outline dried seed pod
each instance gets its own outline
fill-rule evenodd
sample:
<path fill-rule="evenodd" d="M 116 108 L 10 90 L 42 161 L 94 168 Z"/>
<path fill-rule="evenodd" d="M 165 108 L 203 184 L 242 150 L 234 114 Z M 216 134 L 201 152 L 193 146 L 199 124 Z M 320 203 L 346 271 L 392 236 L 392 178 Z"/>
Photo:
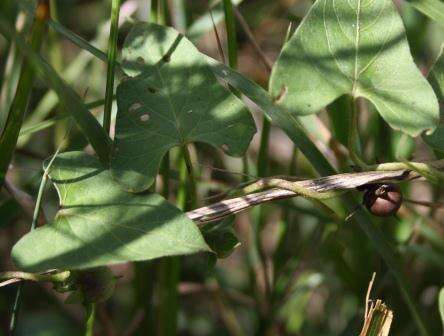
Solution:
<path fill-rule="evenodd" d="M 402 194 L 398 186 L 394 184 L 388 183 L 386 184 L 373 184 L 367 185 L 364 194 L 363 203 L 367 209 L 370 213 L 376 216 L 383 217 L 387 217 L 396 214 L 396 213 L 402 204 L 403 200 Z"/>

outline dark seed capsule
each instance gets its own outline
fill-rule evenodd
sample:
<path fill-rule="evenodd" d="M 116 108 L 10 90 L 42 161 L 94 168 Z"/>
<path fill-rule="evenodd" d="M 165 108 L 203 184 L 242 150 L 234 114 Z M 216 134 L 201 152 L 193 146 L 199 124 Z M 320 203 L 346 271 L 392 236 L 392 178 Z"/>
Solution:
<path fill-rule="evenodd" d="M 394 184 L 373 184 L 367 186 L 364 196 L 363 202 L 366 207 L 371 214 L 382 217 L 387 217 L 396 214 L 402 203 L 403 197 L 399 187 Z"/>

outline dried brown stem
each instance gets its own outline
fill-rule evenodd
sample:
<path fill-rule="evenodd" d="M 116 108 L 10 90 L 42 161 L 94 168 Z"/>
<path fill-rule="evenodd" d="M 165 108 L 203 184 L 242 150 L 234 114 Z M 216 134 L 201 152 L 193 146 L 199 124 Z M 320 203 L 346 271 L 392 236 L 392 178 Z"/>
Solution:
<path fill-rule="evenodd" d="M 374 171 L 355 173 L 340 174 L 309 180 L 295 181 L 291 182 L 298 188 L 303 188 L 312 193 L 325 193 L 331 191 L 351 190 L 370 183 L 374 183 L 404 181 L 419 177 L 418 173 L 405 169 L 400 170 L 384 171 Z M 284 189 L 272 188 L 267 190 L 253 193 L 247 195 L 218 202 L 211 205 L 187 212 L 187 216 L 198 224 L 203 224 L 219 220 L 225 217 L 238 213 L 251 207 L 259 204 L 275 200 L 293 197 L 300 195 L 296 192 Z"/>

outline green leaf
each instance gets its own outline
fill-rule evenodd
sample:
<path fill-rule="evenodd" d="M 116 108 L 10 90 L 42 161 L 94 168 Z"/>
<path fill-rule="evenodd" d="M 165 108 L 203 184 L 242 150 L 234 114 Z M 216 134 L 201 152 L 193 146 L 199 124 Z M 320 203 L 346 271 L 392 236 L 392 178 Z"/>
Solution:
<path fill-rule="evenodd" d="M 441 320 L 444 328 L 444 288 L 441 288 L 440 292 L 439 293 L 439 309 Z"/>
<path fill-rule="evenodd" d="M 429 79 L 436 94 L 441 105 L 444 105 L 444 45 L 442 50 L 429 75 Z M 423 138 L 426 143 L 434 149 L 440 152 L 444 152 L 444 108 L 441 108 L 441 120 L 440 124 L 433 134 L 429 135 L 425 135 Z"/>
<path fill-rule="evenodd" d="M 424 14 L 442 26 L 444 26 L 444 3 L 440 0 L 407 0 L 411 5 Z"/>
<path fill-rule="evenodd" d="M 277 102 L 290 109 L 297 115 L 304 115 L 316 113 L 342 95 L 348 94 L 354 97 L 364 97 L 374 104 L 377 110 L 392 128 L 415 136 L 426 130 L 433 130 L 439 122 L 439 112 L 436 98 L 431 87 L 415 65 L 410 53 L 402 21 L 391 0 L 317 0 L 295 33 L 283 49 L 273 70 L 270 85 L 272 96 L 276 98 Z"/>
<path fill-rule="evenodd" d="M 67 269 L 82 269 L 130 261 L 147 260 L 162 257 L 195 253 L 201 251 L 210 251 L 195 224 L 176 208 L 159 195 L 147 193 L 135 195 L 122 190 L 118 183 L 111 178 L 109 170 L 105 169 L 96 158 L 81 152 L 69 152 L 56 157 L 49 174 L 57 189 L 61 207 L 53 222 L 25 235 L 13 248 L 12 255 L 15 264 L 21 269 L 34 272 L 56 268 Z"/>
<path fill-rule="evenodd" d="M 237 237 L 233 228 L 233 217 L 229 217 L 219 222 L 211 223 L 205 225 L 202 229 L 202 233 L 207 243 L 210 247 L 216 254 L 218 258 L 225 258 L 231 255 L 235 248 L 241 245 Z"/>
<path fill-rule="evenodd" d="M 127 79 L 117 87 L 117 98 L 118 110 L 115 135 L 115 149 L 111 165 L 113 174 L 129 191 L 145 191 L 153 182 L 159 168 L 162 157 L 173 147 L 182 146 L 191 142 L 204 142 L 223 149 L 229 155 L 240 156 L 245 152 L 256 130 L 254 122 L 249 112 L 238 98 L 219 83 L 208 65 L 204 56 L 198 52 L 192 43 L 174 29 L 153 24 L 137 23 L 127 37 L 123 51 L 123 67 L 126 73 L 137 77 Z"/>

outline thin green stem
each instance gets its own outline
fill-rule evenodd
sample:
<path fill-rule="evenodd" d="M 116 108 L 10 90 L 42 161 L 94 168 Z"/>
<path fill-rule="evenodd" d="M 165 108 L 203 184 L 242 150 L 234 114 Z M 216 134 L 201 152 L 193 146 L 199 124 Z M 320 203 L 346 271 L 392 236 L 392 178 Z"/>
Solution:
<path fill-rule="evenodd" d="M 189 150 L 186 144 L 182 147 L 183 153 L 183 157 L 185 162 L 186 168 L 188 174 L 188 178 L 186 178 L 187 192 L 187 204 L 184 208 L 184 210 L 188 210 L 195 207 L 197 203 L 196 188 L 196 184 L 193 167 L 189 151 Z"/>
<path fill-rule="evenodd" d="M 289 25 L 288 25 L 284 41 L 284 43 L 287 43 L 291 37 L 293 33 L 293 21 L 290 21 Z"/>
<path fill-rule="evenodd" d="M 23 285 L 21 281 L 18 285 L 16 293 L 14 300 L 10 321 L 9 328 L 10 334 L 14 334 L 17 323 L 17 319 L 18 311 L 20 303 L 21 293 Z"/>
<path fill-rule="evenodd" d="M 182 33 L 186 31 L 187 24 L 186 5 L 186 1 L 184 0 L 172 0 L 168 2 L 169 6 L 169 11 L 171 20 L 173 25 L 176 29 Z"/>
<path fill-rule="evenodd" d="M 299 182 L 290 181 L 285 179 L 273 177 L 271 178 L 267 178 L 261 179 L 241 189 L 244 194 L 249 194 L 268 189 L 276 187 L 281 189 L 288 190 L 292 191 L 302 196 L 310 198 L 319 200 L 323 200 L 340 196 L 345 192 L 341 190 L 325 191 L 321 192 L 313 191 L 301 186 Z"/>
<path fill-rule="evenodd" d="M 168 257 L 161 260 L 160 261 L 158 269 L 158 292 L 159 306 L 157 318 L 157 335 L 164 336 L 173 336 L 177 334 L 178 296 L 177 287 L 179 282 L 180 270 L 180 257 Z"/>
<path fill-rule="evenodd" d="M 156 20 L 157 24 L 161 25 L 165 25 L 167 20 L 166 5 L 165 0 L 157 0 L 156 13 Z"/>
<path fill-rule="evenodd" d="M 171 153 L 167 152 L 164 157 L 162 161 L 161 170 L 162 177 L 163 179 L 162 194 L 164 198 L 168 200 L 169 199 L 170 189 L 170 154 Z"/>
<path fill-rule="evenodd" d="M 58 121 L 62 121 L 67 119 L 72 116 L 67 113 L 63 113 L 65 114 L 60 114 L 52 118 L 44 120 L 45 121 L 38 122 L 29 126 L 26 126 L 26 121 L 20 131 L 19 135 L 19 139 L 25 135 L 29 135 L 42 130 L 46 129 L 55 125 Z M 89 103 L 85 105 L 88 109 L 90 109 L 104 105 L 104 98 L 96 101 Z M 64 128 L 66 130 L 66 124 Z"/>
<path fill-rule="evenodd" d="M 440 169 L 444 168 L 444 160 L 437 160 L 439 161 L 427 162 L 411 162 L 407 161 L 386 163 L 370 166 L 368 168 L 372 170 L 379 171 L 407 170 L 411 170 L 417 172 L 418 174 L 427 178 L 434 182 L 444 181 L 444 173 Z"/>
<path fill-rule="evenodd" d="M 263 118 L 262 134 L 261 134 L 259 151 L 257 161 L 257 175 L 260 177 L 265 177 L 268 172 L 268 160 L 269 142 L 271 126 L 270 120 L 265 115 Z"/>
<path fill-rule="evenodd" d="M 250 171 L 248 155 L 246 152 L 245 155 L 242 156 L 242 182 L 245 183 L 249 180 Z"/>
<path fill-rule="evenodd" d="M 96 312 L 96 303 L 89 303 L 85 305 L 86 316 L 85 317 L 85 331 L 84 336 L 94 336 L 94 327 Z"/>
<path fill-rule="evenodd" d="M 176 335 L 177 329 L 178 299 L 177 287 L 179 282 L 180 274 L 180 257 L 170 257 L 162 259 L 159 265 L 159 273 L 158 282 L 159 286 L 158 295 L 159 299 L 158 322 L 157 334 L 163 336 L 171 336 Z M 179 175 L 179 185 L 177 193 L 177 206 L 184 211 L 190 206 L 188 199 L 190 196 L 187 179 L 193 172 L 189 161 L 185 158 L 187 151 L 183 150 L 180 160 Z M 164 174 L 167 166 L 164 160 Z M 164 190 L 165 193 L 169 193 L 169 190 Z"/>
<path fill-rule="evenodd" d="M 250 244 L 248 253 L 252 270 L 249 272 L 255 272 L 259 269 L 262 273 L 265 289 L 264 297 L 265 299 L 265 311 L 262 311 L 259 317 L 260 323 L 259 329 L 265 332 L 268 328 L 270 321 L 268 311 L 271 295 L 271 286 L 268 272 L 267 259 L 262 244 L 261 237 L 261 233 L 266 222 L 266 220 L 263 207 L 260 206 L 252 211 L 252 239 Z M 271 124 L 268 118 L 264 115 L 263 120 L 263 125 L 260 142 L 259 152 L 257 160 L 257 175 L 260 177 L 265 177 L 268 173 L 268 152 Z M 254 278 L 252 285 L 258 287 L 258 283 Z M 257 296 L 260 292 L 259 287 L 255 289 Z M 261 297 L 256 297 L 256 300 L 261 300 Z"/>
<path fill-rule="evenodd" d="M 362 169 L 367 169 L 368 165 L 365 163 L 361 157 L 360 150 L 359 126 L 358 109 L 357 102 L 354 97 L 350 97 L 351 105 L 350 113 L 351 113 L 350 117 L 350 121 L 348 143 L 349 155 L 351 160 Z"/>
<path fill-rule="evenodd" d="M 48 33 L 50 45 L 50 58 L 51 64 L 56 71 L 63 71 L 63 59 L 59 42 L 55 31 L 51 30 Z M 58 21 L 58 8 L 56 0 L 50 0 L 50 16 L 53 21 Z"/>
<path fill-rule="evenodd" d="M 157 281 L 158 285 L 158 300 L 159 304 L 157 318 L 157 335 L 164 336 L 173 336 L 177 334 L 178 296 L 177 287 L 179 282 L 180 272 L 180 257 L 168 257 L 159 261 L 158 268 L 158 277 Z M 169 175 L 170 167 L 170 154 L 167 153 L 162 162 L 163 189 L 162 192 L 163 196 L 168 200 L 170 192 Z M 180 174 L 179 188 L 177 198 L 177 203 L 180 208 L 185 208 L 186 198 L 186 180 L 187 170 L 185 164 L 182 164 L 182 168 Z M 155 20 L 158 24 L 165 25 L 167 20 L 166 4 L 164 0 L 158 0 L 152 2 L 152 8 L 155 15 Z"/>
<path fill-rule="evenodd" d="M 115 70 L 117 50 L 118 26 L 119 17 L 120 9 L 120 4 L 121 0 L 112 0 L 111 17 L 110 36 L 108 42 L 107 65 L 108 63 L 107 72 L 107 78 L 105 96 L 105 101 L 103 121 L 103 126 L 108 135 L 110 134 L 111 122 L 112 107 L 114 86 Z"/>
<path fill-rule="evenodd" d="M 135 335 L 155 334 L 154 303 L 154 291 L 156 279 L 155 272 L 155 261 L 134 262 L 134 274 L 133 285 L 135 297 L 135 306 L 133 311 L 135 312 L 142 310 L 144 314 L 143 318 L 136 330 Z"/>
<path fill-rule="evenodd" d="M 294 246 L 294 241 L 291 241 L 295 235 L 291 232 L 295 229 L 291 222 L 298 214 L 298 212 L 293 211 L 288 207 L 283 208 L 282 221 L 278 243 L 273 255 L 273 262 L 272 305 L 276 300 L 277 289 L 276 287 L 277 279 L 286 263 L 293 255 L 294 248 L 289 248 L 289 246 Z M 288 170 L 289 176 L 297 176 L 297 150 L 293 144 L 293 155 L 292 155 Z"/>
<path fill-rule="evenodd" d="M 56 31 L 52 30 L 49 30 L 48 33 L 49 57 L 51 66 L 59 73 L 63 73 L 64 66 L 64 62 L 62 54 L 61 46 L 59 37 Z M 66 121 L 62 120 L 62 121 L 55 125 L 54 132 L 54 144 L 56 148 L 63 140 L 65 132 L 67 125 Z M 50 10 L 51 20 L 58 22 L 58 6 L 56 0 L 50 0 Z M 55 110 L 56 116 L 64 116 L 64 112 L 62 108 L 58 106 Z M 26 125 L 26 119 L 25 122 Z"/>
<path fill-rule="evenodd" d="M 237 43 L 236 30 L 234 13 L 233 9 L 233 5 L 231 0 L 223 0 L 223 4 L 225 19 L 225 24 L 227 33 L 228 53 L 229 66 L 233 68 L 237 68 Z"/>

